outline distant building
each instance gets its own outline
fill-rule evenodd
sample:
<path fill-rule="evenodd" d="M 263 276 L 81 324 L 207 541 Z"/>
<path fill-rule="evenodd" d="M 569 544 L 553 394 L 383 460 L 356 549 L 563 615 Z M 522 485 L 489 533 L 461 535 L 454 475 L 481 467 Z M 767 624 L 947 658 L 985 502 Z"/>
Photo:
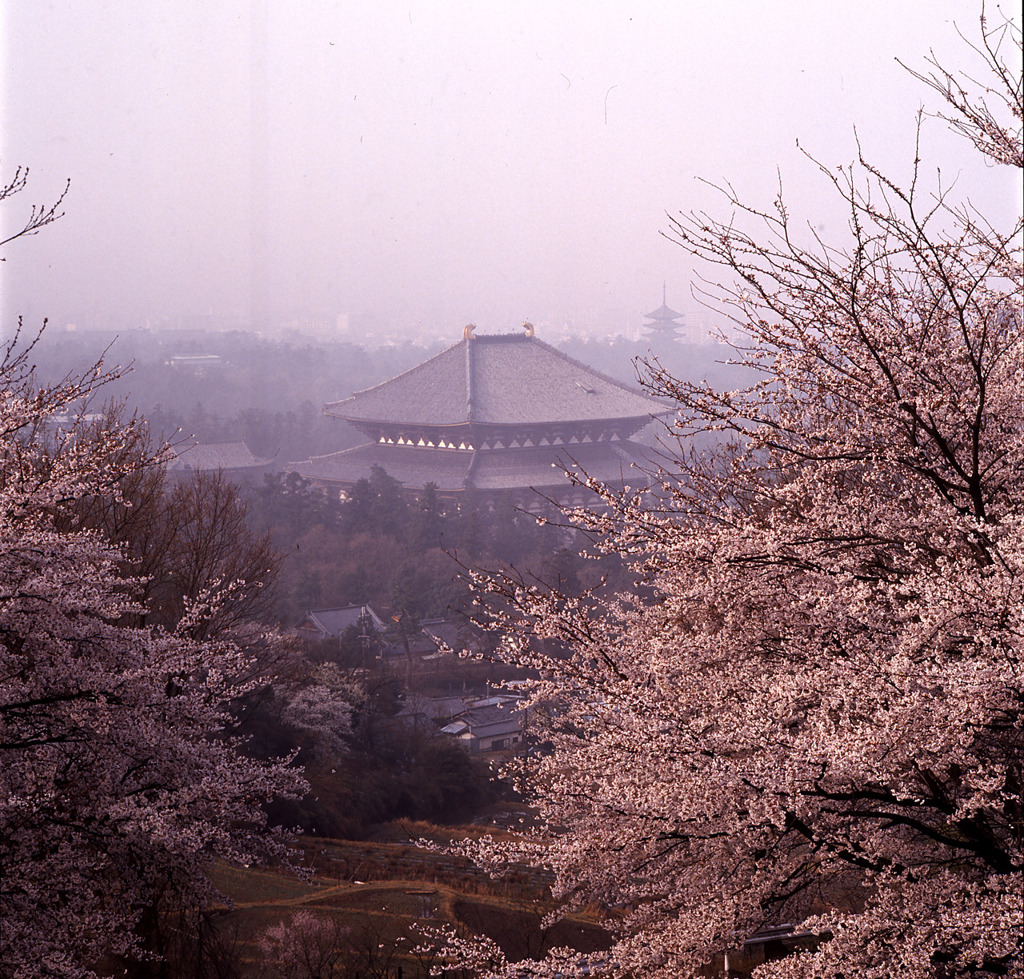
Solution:
<path fill-rule="evenodd" d="M 243 441 L 204 444 L 193 440 L 172 447 L 172 456 L 165 466 L 170 477 L 185 477 L 196 472 L 220 472 L 236 481 L 252 481 L 260 478 L 274 467 L 274 458 L 256 458 Z"/>
<path fill-rule="evenodd" d="M 82 414 L 66 413 L 51 414 L 42 420 L 45 426 L 67 430 L 71 430 L 80 425 L 96 425 L 101 423 L 105 417 L 100 411 Z"/>
<path fill-rule="evenodd" d="M 221 355 L 211 354 L 180 354 L 171 356 L 167 362 L 168 366 L 180 369 L 184 369 L 199 375 L 204 375 L 212 370 L 221 368 L 224 364 Z"/>
<path fill-rule="evenodd" d="M 500 698 L 468 707 L 453 717 L 450 723 L 442 728 L 442 732 L 458 740 L 469 750 L 474 752 L 512 750 L 518 748 L 522 744 L 525 715 L 525 710 L 517 703 Z"/>
<path fill-rule="evenodd" d="M 441 494 L 454 497 L 471 490 L 483 495 L 503 495 L 522 505 L 536 504 L 537 492 L 563 503 L 585 502 L 591 491 L 568 484 L 563 468 L 575 468 L 605 483 L 620 485 L 630 480 L 630 470 L 646 461 L 646 448 L 630 440 L 655 417 L 667 412 L 662 403 L 575 360 L 536 338 L 531 324 L 524 324 L 524 334 L 475 335 L 473 326 L 466 327 L 462 341 L 416 367 L 381 384 L 324 407 L 327 414 L 349 421 L 372 441 L 355 448 L 290 464 L 287 468 L 322 485 L 344 492 L 378 466 L 413 492 L 433 482 Z"/>
<path fill-rule="evenodd" d="M 355 605 L 335 608 L 308 610 L 298 628 L 300 632 L 315 638 L 321 639 L 342 637 L 348 629 L 353 627 L 357 629 L 378 634 L 385 632 L 385 623 L 370 605 Z"/>
<path fill-rule="evenodd" d="M 667 306 L 666 291 L 666 286 L 663 282 L 663 303 L 659 308 L 643 315 L 648 322 L 644 323 L 642 328 L 646 331 L 648 338 L 653 345 L 673 343 L 679 339 L 679 333 L 683 329 L 683 325 L 680 321 L 684 315 Z"/>

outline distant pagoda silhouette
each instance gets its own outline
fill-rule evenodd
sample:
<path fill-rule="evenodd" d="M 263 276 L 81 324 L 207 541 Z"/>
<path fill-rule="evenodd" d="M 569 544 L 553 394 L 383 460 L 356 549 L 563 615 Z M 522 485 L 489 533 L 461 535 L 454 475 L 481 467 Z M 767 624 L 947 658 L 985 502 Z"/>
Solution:
<path fill-rule="evenodd" d="M 444 496 L 458 496 L 470 490 L 480 495 L 502 496 L 527 507 L 537 504 L 540 494 L 565 504 L 594 498 L 590 490 L 569 484 L 563 467 L 574 467 L 599 481 L 620 486 L 640 479 L 628 476 L 635 464 L 644 464 L 649 450 L 630 439 L 656 416 L 667 413 L 664 404 L 593 369 L 536 338 L 532 324 L 526 323 L 524 333 L 477 336 L 472 325 L 465 328 L 462 341 L 399 376 L 324 407 L 325 414 L 347 420 L 372 440 L 362 446 L 288 465 L 289 469 L 326 487 L 346 491 L 378 465 L 414 493 L 433 482 Z"/>
<path fill-rule="evenodd" d="M 685 315 L 667 307 L 666 292 L 666 284 L 663 282 L 663 303 L 659 308 L 643 315 L 648 322 L 644 323 L 643 327 L 647 332 L 648 337 L 652 343 L 668 343 L 675 342 L 678 338 L 678 332 L 684 325 L 678 321 Z"/>

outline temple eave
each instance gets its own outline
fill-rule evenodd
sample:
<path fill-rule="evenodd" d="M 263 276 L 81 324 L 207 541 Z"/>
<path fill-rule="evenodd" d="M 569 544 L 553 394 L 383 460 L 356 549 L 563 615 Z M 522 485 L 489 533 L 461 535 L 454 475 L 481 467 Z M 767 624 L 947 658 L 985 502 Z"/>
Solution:
<path fill-rule="evenodd" d="M 291 464 L 291 470 L 321 485 L 346 489 L 370 475 L 374 466 L 379 466 L 400 482 L 408 492 L 419 492 L 428 483 L 433 483 L 442 494 L 459 495 L 469 490 L 492 493 L 543 491 L 546 495 L 559 498 L 572 488 L 565 470 L 582 472 L 603 482 L 620 483 L 625 481 L 627 471 L 643 465 L 649 449 L 627 440 L 615 440 L 564 445 L 541 445 L 510 449 L 477 449 L 466 452 L 447 452 L 419 446 L 370 443 L 352 449 Z"/>
<path fill-rule="evenodd" d="M 496 447 L 510 448 L 516 446 L 602 441 L 629 438 L 652 421 L 652 415 L 640 417 L 548 423 L 543 425 L 519 424 L 493 424 L 474 422 L 452 425 L 425 425 L 416 423 L 352 421 L 353 425 L 372 441 L 390 444 L 423 446 L 441 448 Z"/>

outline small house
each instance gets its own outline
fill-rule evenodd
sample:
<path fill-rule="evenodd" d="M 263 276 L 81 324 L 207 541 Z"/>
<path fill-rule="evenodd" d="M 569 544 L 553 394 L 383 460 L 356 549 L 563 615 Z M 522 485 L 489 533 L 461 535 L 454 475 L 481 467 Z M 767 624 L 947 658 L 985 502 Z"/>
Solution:
<path fill-rule="evenodd" d="M 443 732 L 457 739 L 473 752 L 509 750 L 517 747 L 522 743 L 525 711 L 515 703 L 490 703 L 484 706 L 469 707 L 454 717 L 450 723 L 442 728 Z"/>

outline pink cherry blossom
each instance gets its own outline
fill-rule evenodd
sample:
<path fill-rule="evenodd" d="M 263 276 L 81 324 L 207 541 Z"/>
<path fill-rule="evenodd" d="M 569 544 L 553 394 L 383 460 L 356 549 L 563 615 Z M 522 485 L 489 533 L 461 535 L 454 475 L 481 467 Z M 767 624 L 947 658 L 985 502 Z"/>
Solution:
<path fill-rule="evenodd" d="M 473 575 L 482 602 L 495 599 L 515 637 L 498 649 L 539 672 L 529 713 L 535 734 L 552 748 L 520 764 L 520 783 L 536 802 L 547 827 L 526 840 L 469 847 L 494 872 L 520 860 L 550 867 L 563 909 L 604 906 L 617 943 L 588 970 L 622 976 L 689 977 L 764 929 L 785 927 L 819 937 L 792 956 L 757 967 L 757 977 L 1023 976 L 1022 746 L 1024 583 L 1024 345 L 1021 322 L 1021 221 L 1013 215 L 980 215 L 950 192 L 927 190 L 923 163 L 905 188 L 862 159 L 850 168 L 820 170 L 849 209 L 849 240 L 823 243 L 782 205 L 750 208 L 725 187 L 728 218 L 693 213 L 673 220 L 671 237 L 710 267 L 705 287 L 733 317 L 738 360 L 753 369 L 750 387 L 725 393 L 675 378 L 650 364 L 652 389 L 680 407 L 646 493 L 602 490 L 604 509 L 573 516 L 633 564 L 636 594 L 574 598 L 510 575 Z M 937 67 L 932 80 L 964 133 L 996 164 L 1021 165 L 1020 33 L 1007 24 L 995 32 L 984 22 L 980 51 L 990 70 L 980 87 Z M 569 950 L 538 963 L 503 963 L 492 947 L 463 936 L 450 939 L 451 956 L 487 976 L 566 976 L 581 969 Z"/>
<path fill-rule="evenodd" d="M 95 532 L 61 530 L 61 509 L 88 496 L 113 496 L 133 435 L 130 424 L 89 436 L 51 426 L 54 414 L 76 410 L 105 380 L 100 369 L 52 388 L 34 389 L 24 353 L 8 347 L 0 369 L 0 976 L 87 977 L 103 956 L 132 956 L 138 949 L 140 921 L 158 906 L 194 908 L 212 897 L 205 870 L 214 856 L 244 862 L 284 850 L 282 841 L 263 833 L 262 803 L 277 794 L 301 791 L 301 774 L 282 763 L 266 764 L 245 758 L 225 733 L 227 701 L 246 692 L 250 656 L 228 635 L 200 642 L 198 624 L 232 599 L 232 583 L 219 583 L 196 600 L 174 632 L 119 625 L 136 607 L 133 582 L 124 579 L 122 555 Z M 245 648 L 260 645 L 249 635 Z"/>

